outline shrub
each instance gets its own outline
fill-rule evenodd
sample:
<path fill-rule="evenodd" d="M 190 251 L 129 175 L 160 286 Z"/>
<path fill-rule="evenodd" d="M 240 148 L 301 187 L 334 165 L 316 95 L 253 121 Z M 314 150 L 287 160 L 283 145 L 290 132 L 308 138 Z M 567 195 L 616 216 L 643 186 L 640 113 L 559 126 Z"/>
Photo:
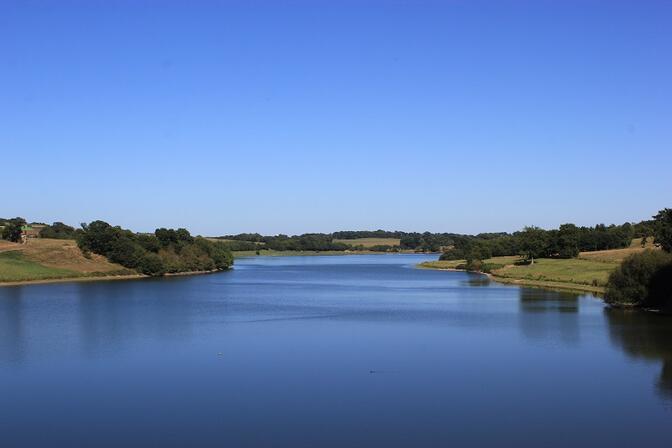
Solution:
<path fill-rule="evenodd" d="M 660 308 L 666 303 L 670 303 L 670 280 L 665 279 L 665 273 L 669 274 L 672 263 L 672 255 L 662 251 L 652 250 L 646 250 L 642 252 L 634 254 L 625 259 L 619 267 L 609 275 L 605 296 L 605 300 L 608 304 L 616 306 L 636 307 L 641 306 L 647 307 L 655 304 Z M 667 291 L 664 290 L 667 283 Z"/>

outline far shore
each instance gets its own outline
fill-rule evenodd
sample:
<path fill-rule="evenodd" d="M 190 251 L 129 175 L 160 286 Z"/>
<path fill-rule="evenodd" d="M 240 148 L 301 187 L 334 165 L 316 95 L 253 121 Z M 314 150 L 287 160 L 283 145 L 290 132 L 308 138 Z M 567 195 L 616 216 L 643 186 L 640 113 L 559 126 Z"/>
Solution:
<path fill-rule="evenodd" d="M 254 251 L 237 251 L 233 252 L 234 258 L 244 258 L 260 256 L 270 256 L 274 257 L 279 256 L 334 256 L 357 255 L 384 255 L 407 254 L 439 255 L 441 253 L 429 252 L 416 252 L 412 250 L 402 250 L 394 252 L 361 250 L 355 251 L 280 251 L 263 249 L 258 252 Z"/>

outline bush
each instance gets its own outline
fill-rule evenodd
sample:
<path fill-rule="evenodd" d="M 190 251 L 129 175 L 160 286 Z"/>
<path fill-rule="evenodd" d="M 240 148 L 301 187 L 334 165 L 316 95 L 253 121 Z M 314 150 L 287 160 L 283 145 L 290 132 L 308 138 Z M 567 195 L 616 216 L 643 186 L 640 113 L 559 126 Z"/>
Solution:
<path fill-rule="evenodd" d="M 612 306 L 638 307 L 661 307 L 672 304 L 670 300 L 670 284 L 669 275 L 672 263 L 672 255 L 658 250 L 647 250 L 634 254 L 625 259 L 622 263 L 609 277 L 606 290 L 605 301 Z"/>
<path fill-rule="evenodd" d="M 482 267 L 481 268 L 481 272 L 487 273 L 491 273 L 494 270 L 504 267 L 504 265 L 503 264 L 495 263 L 483 263 Z"/>

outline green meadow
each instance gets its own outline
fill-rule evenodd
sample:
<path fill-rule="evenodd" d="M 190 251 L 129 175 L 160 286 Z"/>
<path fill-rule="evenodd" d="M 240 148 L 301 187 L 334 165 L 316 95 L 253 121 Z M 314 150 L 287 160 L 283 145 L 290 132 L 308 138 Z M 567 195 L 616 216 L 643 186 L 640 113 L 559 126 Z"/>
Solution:
<path fill-rule="evenodd" d="M 19 251 L 8 251 L 0 253 L 0 282 L 13 282 L 33 280 L 59 279 L 61 278 L 78 277 L 82 274 L 71 270 L 49 267 L 40 264 L 30 260 L 25 259 L 24 255 Z"/>

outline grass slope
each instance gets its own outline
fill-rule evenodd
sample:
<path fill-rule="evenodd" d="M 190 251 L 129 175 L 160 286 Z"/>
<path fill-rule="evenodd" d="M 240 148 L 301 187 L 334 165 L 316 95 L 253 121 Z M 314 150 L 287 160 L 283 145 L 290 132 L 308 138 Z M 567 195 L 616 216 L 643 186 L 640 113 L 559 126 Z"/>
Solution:
<path fill-rule="evenodd" d="M 11 282 L 33 280 L 56 279 L 71 277 L 76 277 L 83 275 L 71 270 L 48 267 L 26 259 L 24 255 L 19 251 L 7 251 L 0 253 L 0 282 Z"/>
<path fill-rule="evenodd" d="M 104 257 L 95 254 L 88 258 L 81 253 L 74 240 L 40 239 L 30 239 L 27 244 L 19 244 L 3 241 L 0 245 L 0 282 L 19 282 L 58 279 L 128 275 L 136 275 L 136 272 L 110 262 Z"/>
<path fill-rule="evenodd" d="M 603 293 L 610 273 L 619 265 L 624 258 L 634 253 L 640 252 L 646 248 L 653 248 L 650 237 L 644 248 L 641 244 L 641 239 L 635 239 L 629 248 L 589 252 L 581 252 L 578 258 L 572 259 L 537 259 L 533 265 L 515 265 L 520 257 L 494 257 L 484 261 L 489 264 L 499 265 L 489 273 L 496 280 L 504 283 L 560 289 L 568 289 L 598 293 Z M 455 269 L 464 264 L 466 260 L 448 260 L 421 263 L 418 267 L 434 269 Z"/>

